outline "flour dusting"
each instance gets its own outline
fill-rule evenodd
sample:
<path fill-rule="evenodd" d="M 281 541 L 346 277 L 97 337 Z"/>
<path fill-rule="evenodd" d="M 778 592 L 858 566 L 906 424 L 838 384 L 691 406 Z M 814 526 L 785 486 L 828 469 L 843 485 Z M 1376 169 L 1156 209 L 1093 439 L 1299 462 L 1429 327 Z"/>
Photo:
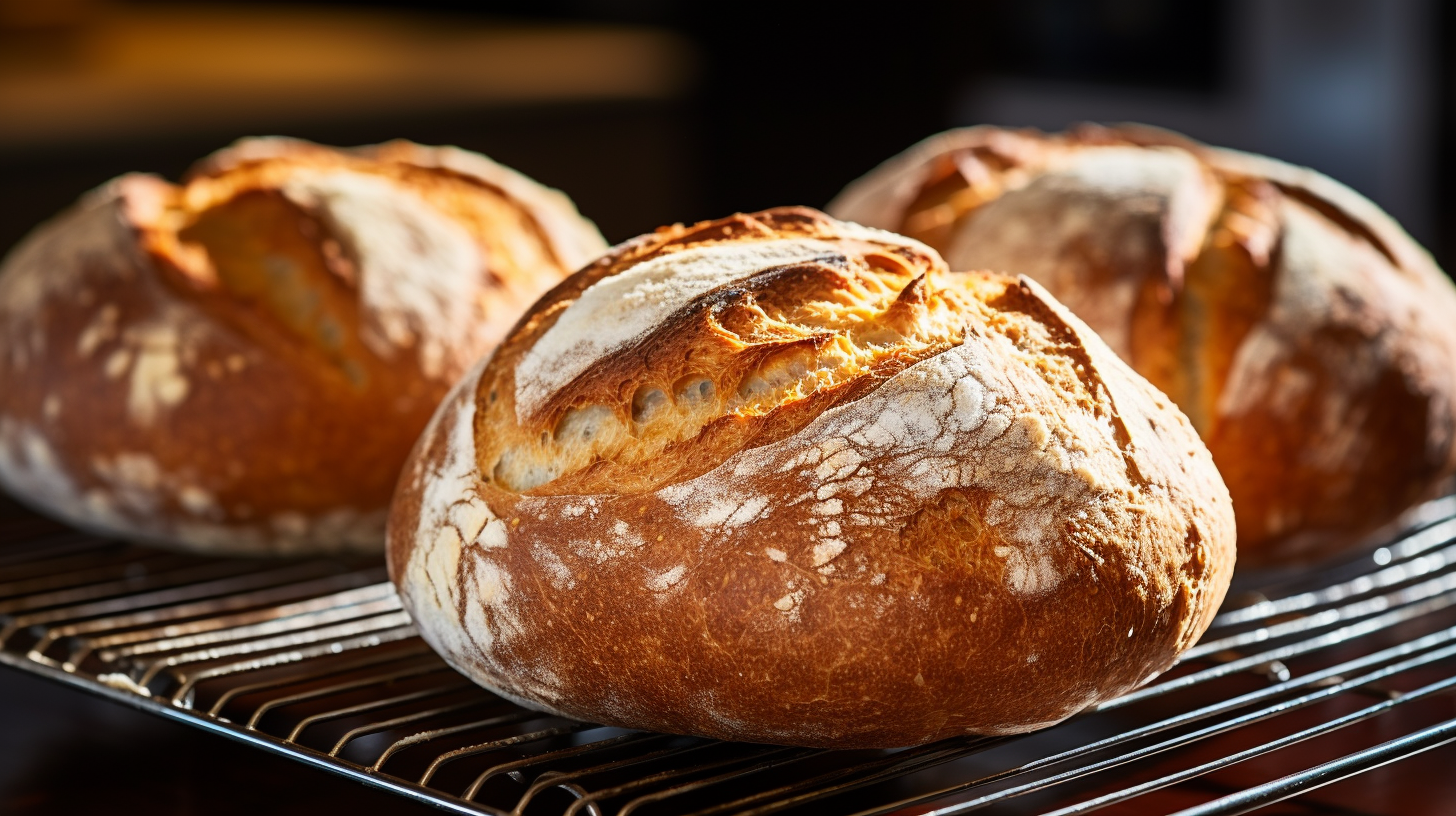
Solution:
<path fill-rule="evenodd" d="M 510 525 L 491 511 L 480 491 L 474 435 L 475 395 L 484 359 L 450 392 L 426 429 L 422 439 L 441 440 L 445 452 L 435 464 L 418 466 L 411 476 L 421 493 L 420 513 L 414 532 L 415 545 L 404 573 L 403 592 L 427 642 L 455 665 L 474 667 L 474 679 L 501 696 L 532 708 L 550 710 L 545 702 L 559 697 L 560 680 L 550 664 L 538 661 L 527 673 L 515 672 L 505 665 L 495 648 L 516 638 L 526 629 L 512 575 L 491 556 L 508 545 Z M 559 552 L 539 544 L 530 551 L 548 581 L 561 591 L 575 588 L 577 579 Z"/>
<path fill-rule="evenodd" d="M 738 518 L 749 518 L 771 489 L 758 481 L 795 473 L 810 491 L 789 504 L 805 503 L 811 543 L 806 553 L 784 555 L 812 568 L 822 568 L 854 547 L 856 538 L 912 513 L 945 489 L 980 488 L 996 497 L 986 516 L 1005 538 L 1005 583 L 1018 594 L 1039 594 L 1054 588 L 1063 579 L 1048 548 L 1058 539 L 1059 528 L 1098 484 L 1116 482 L 1105 472 L 1108 465 L 1123 467 L 1109 427 L 1083 411 L 1068 411 L 1036 372 L 1008 366 L 986 345 L 1009 342 L 995 336 L 974 339 L 908 367 L 862 400 L 829 409 L 791 439 L 740 452 L 709 473 L 658 492 L 684 520 L 710 527 Z M 996 395 L 1013 394 L 1029 408 L 1017 409 Z M 846 502 L 853 502 L 856 513 L 845 513 Z M 1103 456 L 1092 457 L 1091 448 L 1100 446 Z"/>
<path fill-rule="evenodd" d="M 686 565 L 679 564 L 664 572 L 651 576 L 647 582 L 648 588 L 654 592 L 662 593 L 671 589 L 682 581 L 686 573 Z"/>
<path fill-rule="evenodd" d="M 475 296 L 486 266 L 481 251 L 466 229 L 409 190 L 385 178 L 353 172 L 299 173 L 283 187 L 285 195 L 318 215 L 340 241 L 359 268 L 359 292 L 365 315 L 360 337 L 381 357 L 391 358 L 397 349 L 415 348 L 427 376 L 443 375 L 447 355 L 454 349 L 468 347 L 471 335 L 477 330 Z"/>
<path fill-rule="evenodd" d="M 164 324 L 151 324 L 126 331 L 126 339 L 134 354 L 127 401 L 128 415 L 137 424 L 145 426 L 155 423 L 162 412 L 179 405 L 191 389 L 189 381 L 182 371 L 180 335 L 176 327 Z"/>

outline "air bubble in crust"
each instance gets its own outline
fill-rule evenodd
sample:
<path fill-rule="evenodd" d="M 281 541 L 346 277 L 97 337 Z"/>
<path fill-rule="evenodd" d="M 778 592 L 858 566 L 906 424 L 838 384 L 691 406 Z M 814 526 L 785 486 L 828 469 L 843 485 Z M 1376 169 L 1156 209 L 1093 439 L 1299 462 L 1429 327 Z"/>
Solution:
<path fill-rule="evenodd" d="M 691 378 L 681 382 L 681 385 L 675 389 L 676 401 L 681 405 L 693 409 L 714 403 L 716 392 L 713 382 L 705 378 Z"/>
<path fill-rule="evenodd" d="M 554 439 L 560 445 L 586 444 L 601 434 L 607 424 L 615 419 L 613 412 L 605 406 L 593 405 L 569 410 L 563 417 L 556 429 Z"/>
<path fill-rule="evenodd" d="M 773 400 L 781 393 L 802 382 L 815 367 L 816 361 L 813 355 L 801 350 L 787 355 L 782 355 L 770 361 L 743 379 L 738 388 L 734 408 L 750 405 L 762 400 Z M 835 362 L 843 362 L 842 358 Z"/>
<path fill-rule="evenodd" d="M 558 474 L 554 469 L 537 461 L 531 452 L 512 447 L 504 451 L 492 469 L 493 480 L 502 488 L 516 492 L 526 491 L 555 479 Z"/>
<path fill-rule="evenodd" d="M 634 422 L 641 423 L 651 421 L 658 412 L 667 406 L 668 400 L 666 393 L 660 388 L 643 386 L 639 388 L 634 395 L 632 401 L 632 418 Z"/>

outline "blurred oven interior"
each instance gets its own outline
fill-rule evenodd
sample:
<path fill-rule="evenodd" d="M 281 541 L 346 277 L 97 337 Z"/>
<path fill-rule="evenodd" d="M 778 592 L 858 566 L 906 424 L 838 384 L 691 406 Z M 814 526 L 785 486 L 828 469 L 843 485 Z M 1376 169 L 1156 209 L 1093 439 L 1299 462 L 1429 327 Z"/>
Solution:
<path fill-rule="evenodd" d="M 1021 0 L 860 12 L 838 3 L 731 7 L 650 0 L 172 3 L 111 0 L 0 0 L 0 248 L 7 248 L 85 191 L 125 171 L 151 171 L 176 179 L 192 161 L 244 135 L 283 134 L 344 146 L 401 138 L 478 150 L 570 195 L 613 243 L 665 224 L 784 204 L 823 205 L 842 185 L 924 136 L 954 126 L 984 123 L 1057 129 L 1079 121 L 1139 121 L 1313 167 L 1356 188 L 1391 213 L 1449 269 L 1456 265 L 1456 85 L 1450 45 L 1456 42 L 1456 9 L 1437 0 Z M 427 807 L 0 667 L 0 813 L 307 814 L 324 806 L 370 813 L 425 813 Z M 1451 781 L 1440 778 L 1456 751 L 1450 745 L 1269 809 L 1269 813 L 1385 813 L 1381 792 L 1427 784 L 1435 813 L 1456 807 Z"/>

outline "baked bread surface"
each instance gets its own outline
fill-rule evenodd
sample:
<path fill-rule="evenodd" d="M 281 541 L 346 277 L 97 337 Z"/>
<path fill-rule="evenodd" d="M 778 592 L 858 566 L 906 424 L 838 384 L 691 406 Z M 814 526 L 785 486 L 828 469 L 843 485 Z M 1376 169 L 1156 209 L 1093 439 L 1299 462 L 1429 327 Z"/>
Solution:
<path fill-rule="evenodd" d="M 606 247 L 599 234 L 562 195 L 473 153 L 400 142 L 345 151 L 288 139 L 251 139 L 204 159 L 180 187 L 146 174 L 119 177 L 33 233 L 6 258 L 0 279 L 0 484 L 12 494 L 77 525 L 112 534 L 215 552 L 277 554 L 348 549 L 380 552 L 389 497 L 412 443 L 449 387 L 506 332 L 521 310 L 544 291 Z"/>
<path fill-rule="evenodd" d="M 933 136 L 848 187 L 829 208 L 836 215 L 915 236 L 942 251 L 953 270 L 983 269 L 1026 275 L 1040 282 L 1184 411 L 1210 448 L 1234 499 L 1242 565 L 1315 559 L 1357 543 L 1413 505 L 1440 492 L 1456 469 L 1456 289 L 1422 248 L 1371 202 L 1325 176 L 1266 158 L 1212 148 L 1151 127 L 1086 127 L 1062 135 L 975 127 Z"/>
<path fill-rule="evenodd" d="M 1222 599 L 1233 567 L 1233 519 L 1228 496 L 1206 451 L 1183 416 L 1029 279 L 948 274 L 936 252 L 911 239 L 836 221 L 810 209 L 786 208 L 657 231 L 619 246 L 548 293 L 441 405 L 402 476 L 389 520 L 390 570 L 424 637 L 454 666 L 510 700 L 594 722 L 731 739 L 835 747 L 909 745 L 963 733 L 1014 733 L 1047 725 L 1146 682 L 1199 637 Z"/>

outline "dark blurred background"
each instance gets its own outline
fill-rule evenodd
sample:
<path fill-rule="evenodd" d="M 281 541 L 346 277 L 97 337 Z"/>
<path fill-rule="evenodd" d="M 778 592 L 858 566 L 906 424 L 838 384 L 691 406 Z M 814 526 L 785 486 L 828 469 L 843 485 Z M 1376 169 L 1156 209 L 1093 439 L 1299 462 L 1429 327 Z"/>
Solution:
<path fill-rule="evenodd" d="M 914 142 L 947 127 L 983 123 L 1059 129 L 1076 121 L 1141 121 L 1316 168 L 1358 189 L 1394 214 L 1449 269 L 1456 269 L 1456 85 L 1449 45 L 1456 41 L 1456 11 L 1439 0 L 1037 0 L 882 5 L 874 12 L 851 11 L 848 4 L 669 3 L 664 0 L 572 0 L 178 3 L 109 0 L 0 0 L 0 252 L 89 189 L 124 171 L 150 171 L 176 179 L 195 160 L 243 135 L 286 134 L 344 146 L 400 137 L 475 149 L 569 193 L 613 242 L 665 224 L 784 204 L 824 205 L 843 185 Z M 0 668 L 0 811 L 11 813 L 311 813 L 330 805 L 357 812 L 424 813 L 425 808 Z"/>
<path fill-rule="evenodd" d="M 403 137 L 479 150 L 569 193 L 613 242 L 665 224 L 790 203 L 823 206 L 844 184 L 921 138 L 947 127 L 985 122 L 1056 129 L 1080 120 L 1146 122 L 1314 167 L 1362 191 L 1390 211 L 1452 268 L 1456 213 L 1451 42 L 1456 15 L 1440 0 L 1039 0 L 882 5 L 874 12 L 850 11 L 846 4 L 674 4 L 661 0 L 400 0 L 327 2 L 173 3 L 113 0 L 0 0 L 0 248 L 107 177 L 135 169 L 177 177 L 194 160 L 240 136 L 278 132 L 341 145 Z"/>

